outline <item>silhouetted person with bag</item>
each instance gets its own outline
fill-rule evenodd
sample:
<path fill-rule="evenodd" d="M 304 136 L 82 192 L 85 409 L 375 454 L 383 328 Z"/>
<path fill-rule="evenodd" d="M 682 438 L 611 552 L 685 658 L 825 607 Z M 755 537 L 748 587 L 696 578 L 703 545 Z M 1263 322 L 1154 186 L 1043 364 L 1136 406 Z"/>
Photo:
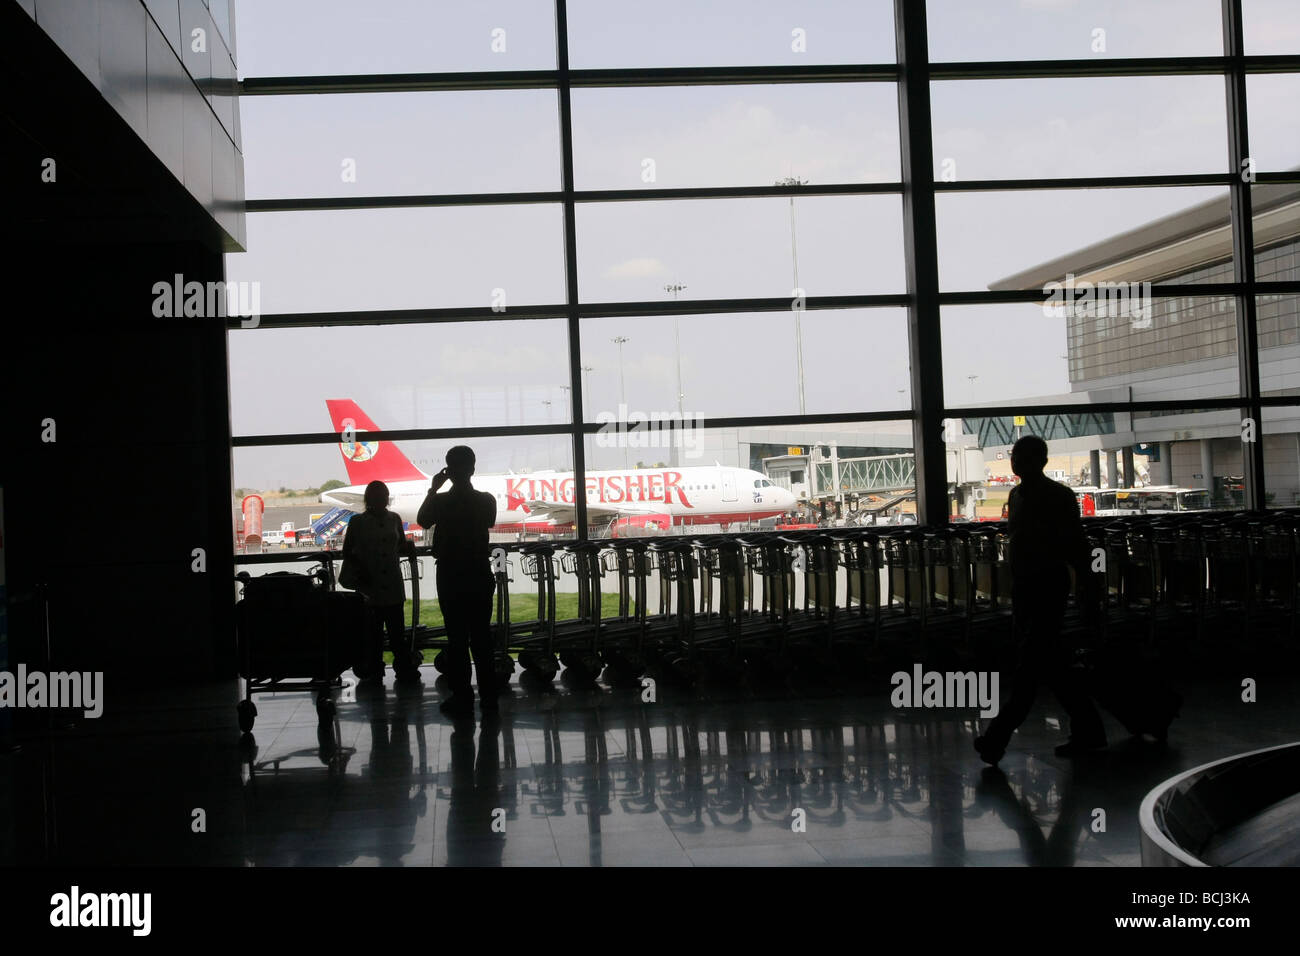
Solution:
<path fill-rule="evenodd" d="M 470 653 L 472 649 L 482 710 L 495 713 L 498 706 L 490 623 L 495 582 L 490 565 L 489 530 L 496 524 L 496 500 L 490 493 L 474 490 L 470 481 L 475 469 L 475 454 L 468 446 L 454 446 L 446 455 L 447 466 L 435 476 L 416 519 L 423 528 L 433 527 L 432 551 L 436 560 L 436 578 L 439 604 L 447 631 L 449 663 L 444 670 L 453 690 L 452 697 L 440 705 L 444 713 L 456 717 L 473 716 Z M 448 492 L 438 493 L 449 479 L 453 485 Z"/>
<path fill-rule="evenodd" d="M 389 490 L 384 482 L 376 480 L 367 485 L 364 495 L 367 510 L 349 519 L 343 545 L 343 572 L 340 576 L 340 585 L 360 592 L 365 599 L 367 624 L 359 660 L 352 668 L 360 680 L 382 680 L 385 669 L 382 656 L 385 629 L 394 658 L 394 667 L 399 681 L 417 680 L 419 673 L 404 623 L 405 588 L 401 578 L 400 556 L 414 554 L 414 544 L 406 539 L 400 516 L 388 510 Z"/>
<path fill-rule="evenodd" d="M 1047 442 L 1030 434 L 1016 441 L 1011 454 L 1012 469 L 1022 480 L 1010 493 L 1008 508 L 1010 535 L 1013 611 L 1019 658 L 1010 696 L 981 737 L 975 739 L 975 748 L 986 763 L 998 763 L 1014 730 L 1027 718 L 1040 684 L 1048 685 L 1070 718 L 1070 739 L 1054 751 L 1059 756 L 1073 756 L 1107 746 L 1105 732 L 1099 714 L 1084 689 L 1081 673 L 1072 667 L 1073 651 L 1061 638 L 1073 567 L 1091 615 L 1095 584 L 1090 568 L 1090 554 L 1074 491 L 1042 474 L 1048 458 Z"/>

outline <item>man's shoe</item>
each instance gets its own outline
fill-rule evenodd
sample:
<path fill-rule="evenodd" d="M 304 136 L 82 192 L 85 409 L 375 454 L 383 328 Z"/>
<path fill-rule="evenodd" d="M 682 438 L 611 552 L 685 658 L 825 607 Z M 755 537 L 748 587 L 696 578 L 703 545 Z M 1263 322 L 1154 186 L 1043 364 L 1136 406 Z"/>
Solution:
<path fill-rule="evenodd" d="M 1099 741 L 1076 741 L 1072 739 L 1063 744 L 1058 746 L 1054 749 L 1055 755 L 1061 757 L 1074 757 L 1102 750 L 1107 746 L 1107 742 L 1103 739 Z"/>
<path fill-rule="evenodd" d="M 980 736 L 975 738 L 974 745 L 982 760 L 992 766 L 996 766 L 1005 753 L 1005 749 L 995 749 L 985 736 Z"/>

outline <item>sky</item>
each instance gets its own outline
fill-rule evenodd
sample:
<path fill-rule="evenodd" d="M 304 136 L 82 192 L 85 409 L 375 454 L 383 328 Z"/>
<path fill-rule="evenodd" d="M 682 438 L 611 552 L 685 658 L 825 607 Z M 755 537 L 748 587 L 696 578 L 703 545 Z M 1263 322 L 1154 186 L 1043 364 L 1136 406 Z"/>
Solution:
<path fill-rule="evenodd" d="M 352 396 L 385 428 L 568 422 L 567 338 L 564 320 L 509 320 L 492 324 L 235 331 L 230 336 L 232 416 L 236 436 L 329 430 L 324 399 Z M 890 83 L 579 89 L 572 95 L 576 185 L 582 190 L 763 184 L 792 175 L 820 184 L 898 180 L 897 92 Z M 554 90 L 246 97 L 240 103 L 247 198 L 550 190 L 560 187 L 558 114 Z M 562 207 L 541 205 L 249 214 L 247 252 L 227 255 L 227 279 L 260 282 L 262 312 L 469 306 L 563 303 Z M 967 179 L 1220 172 L 1228 165 L 1223 81 L 1215 76 L 935 82 L 932 93 L 935 174 Z M 380 0 L 360 6 L 328 0 L 235 0 L 239 76 L 555 68 L 551 3 Z M 892 3 L 794 0 L 569 0 L 571 64 L 574 68 L 892 62 Z M 788 198 L 584 204 L 577 211 L 579 294 L 585 302 L 669 299 L 668 284 L 683 284 L 682 298 L 790 296 L 795 285 Z M 627 406 L 648 411 L 677 409 L 678 336 L 683 409 L 708 416 L 799 414 L 794 312 L 583 320 L 582 337 L 587 417 Z M 931 60 L 1213 55 L 1222 51 L 1217 0 L 1090 2 L 1080 0 L 930 0 Z M 1026 268 L 1224 193 L 1218 187 L 942 194 L 937 199 L 941 289 L 978 290 Z M 1068 393 L 1064 323 L 1027 306 L 966 306 L 943 311 L 944 388 L 949 404 L 1031 399 Z M 806 408 L 810 414 L 895 409 L 910 405 L 904 310 L 887 308 L 806 312 L 801 316 Z M 798 197 L 793 205 L 799 287 L 809 296 L 905 292 L 899 196 Z M 1300 76 L 1268 74 L 1249 81 L 1252 152 L 1261 171 L 1300 165 Z M 236 486 L 305 486 L 344 476 L 336 445 L 236 449 Z M 1245 0 L 1248 51 L 1300 52 L 1300 5 Z M 566 438 L 481 441 L 480 471 L 570 464 Z M 593 468 L 621 463 L 621 452 L 598 452 Z M 410 456 L 435 460 L 438 443 L 420 443 Z M 340 174 L 350 159 L 356 181 Z"/>

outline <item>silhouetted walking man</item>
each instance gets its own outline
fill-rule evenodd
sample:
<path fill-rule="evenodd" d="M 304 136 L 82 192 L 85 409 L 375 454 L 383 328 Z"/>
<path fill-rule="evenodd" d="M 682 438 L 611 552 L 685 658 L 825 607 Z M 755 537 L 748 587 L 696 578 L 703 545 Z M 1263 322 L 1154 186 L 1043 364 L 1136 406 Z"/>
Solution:
<path fill-rule="evenodd" d="M 1002 756 L 1012 733 L 1027 718 L 1040 683 L 1046 683 L 1070 716 L 1070 741 L 1056 748 L 1057 756 L 1071 756 L 1106 746 L 1105 732 L 1100 718 L 1071 663 L 1071 649 L 1062 641 L 1062 627 L 1070 586 L 1070 567 L 1074 567 L 1082 589 L 1092 594 L 1089 553 L 1074 492 L 1042 474 L 1048 458 L 1046 441 L 1031 435 L 1017 440 L 1011 454 L 1012 469 L 1022 480 L 1010 495 L 1007 512 L 1011 538 L 1012 596 L 1019 660 L 1012 682 L 1012 694 L 974 746 L 985 762 L 995 765 Z"/>
<path fill-rule="evenodd" d="M 420 526 L 434 529 L 432 549 L 436 562 L 436 579 L 439 603 L 447 630 L 449 666 L 445 670 L 454 695 L 440 706 L 450 716 L 473 716 L 470 653 L 472 649 L 482 710 L 493 713 L 498 707 L 490 624 L 495 581 L 490 567 L 489 530 L 496 522 L 496 501 L 492 494 L 475 490 L 469 481 L 475 470 L 475 454 L 468 446 L 454 446 L 446 455 L 447 467 L 434 476 L 431 487 L 417 515 Z M 449 479 L 453 483 L 450 492 L 437 493 Z"/>

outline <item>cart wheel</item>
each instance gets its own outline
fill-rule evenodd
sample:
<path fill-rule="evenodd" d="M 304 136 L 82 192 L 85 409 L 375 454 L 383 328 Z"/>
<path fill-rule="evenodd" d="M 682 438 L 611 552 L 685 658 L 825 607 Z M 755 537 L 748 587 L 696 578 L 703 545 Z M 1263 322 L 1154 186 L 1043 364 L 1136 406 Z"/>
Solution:
<path fill-rule="evenodd" d="M 561 655 L 561 661 L 564 665 L 566 678 L 571 682 L 577 684 L 590 684 L 595 682 L 604 667 L 599 658 L 584 654 L 575 653 L 573 654 Z"/>
<path fill-rule="evenodd" d="M 318 695 L 316 703 L 316 707 L 319 719 L 323 723 L 332 719 L 335 712 L 335 704 L 333 700 L 326 691 L 322 691 Z"/>
<path fill-rule="evenodd" d="M 505 686 L 512 679 L 515 671 L 515 660 L 508 655 L 496 655 L 494 658 L 494 667 L 496 676 L 499 684 Z"/>
<path fill-rule="evenodd" d="M 520 653 L 519 660 L 520 665 L 543 681 L 549 681 L 555 677 L 559 669 L 558 663 L 554 654 L 533 650 L 528 650 Z"/>
<path fill-rule="evenodd" d="M 237 706 L 238 724 L 242 733 L 247 734 L 252 731 L 257 713 L 257 709 L 251 700 L 243 700 Z"/>
<path fill-rule="evenodd" d="M 623 687 L 640 687 L 641 677 L 646 669 L 645 661 L 620 653 L 615 652 L 605 657 L 607 666 L 604 672 L 605 679 L 613 685 Z"/>
<path fill-rule="evenodd" d="M 439 651 L 435 657 L 433 663 L 436 670 L 440 673 L 445 674 L 447 670 L 445 670 L 447 663 L 445 651 Z"/>
<path fill-rule="evenodd" d="M 549 678 L 554 678 L 559 671 L 559 664 L 554 654 L 546 653 L 539 653 L 535 666 L 541 674 Z"/>

